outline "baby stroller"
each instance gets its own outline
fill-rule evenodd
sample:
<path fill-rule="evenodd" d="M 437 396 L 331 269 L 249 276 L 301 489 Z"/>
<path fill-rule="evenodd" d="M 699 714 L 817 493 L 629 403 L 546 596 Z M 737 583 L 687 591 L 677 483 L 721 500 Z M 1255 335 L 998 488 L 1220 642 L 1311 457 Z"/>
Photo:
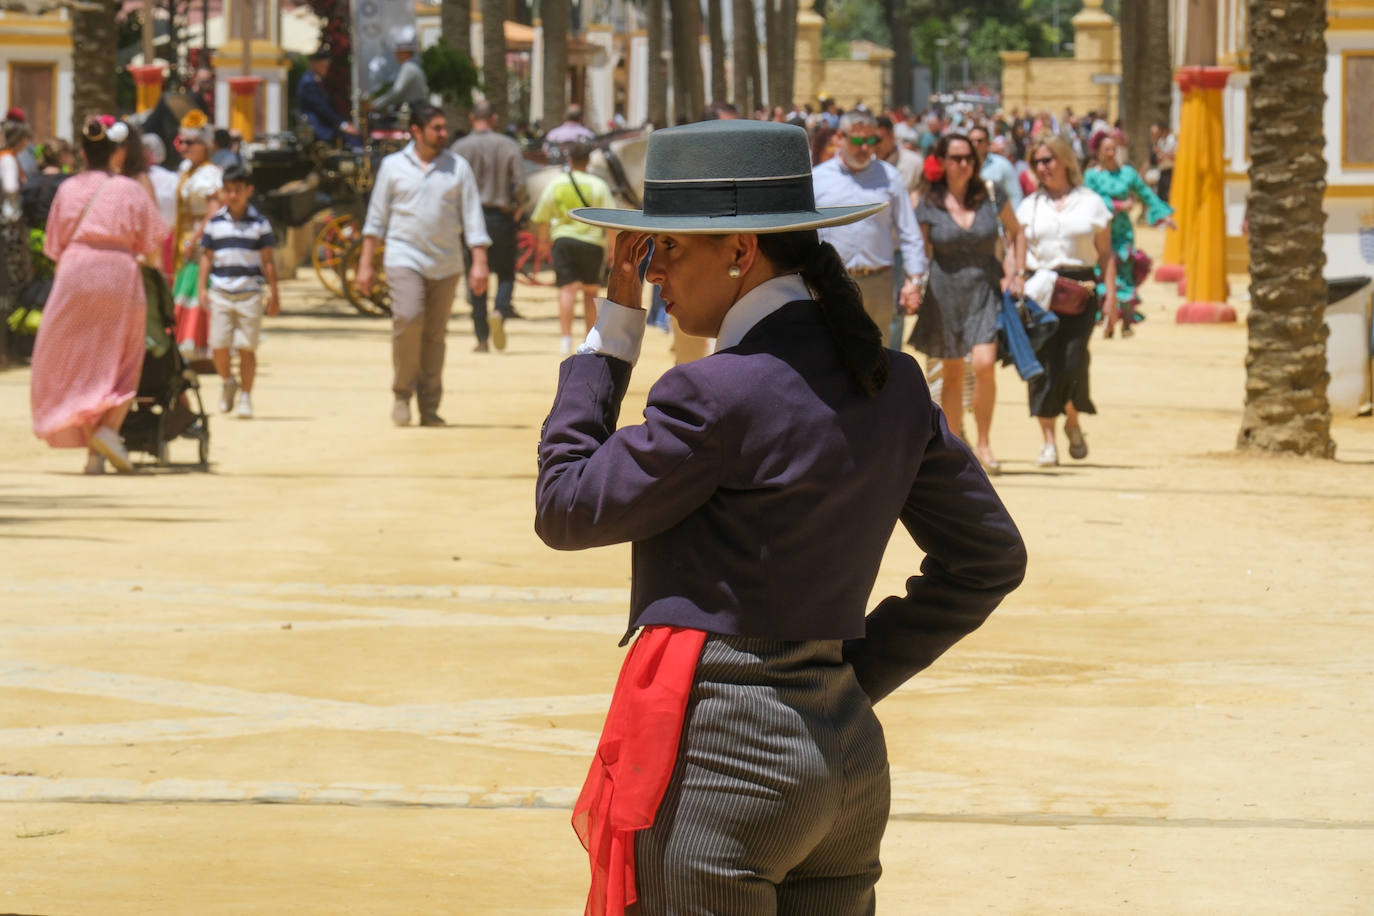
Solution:
<path fill-rule="evenodd" d="M 208 419 L 201 400 L 197 373 L 188 365 L 174 341 L 175 323 L 171 290 L 162 274 L 153 267 L 142 267 L 148 310 L 144 360 L 136 398 L 120 430 L 127 449 L 151 454 L 160 466 L 168 464 L 168 443 L 180 436 L 198 442 L 199 466 L 208 470 L 210 433 Z"/>

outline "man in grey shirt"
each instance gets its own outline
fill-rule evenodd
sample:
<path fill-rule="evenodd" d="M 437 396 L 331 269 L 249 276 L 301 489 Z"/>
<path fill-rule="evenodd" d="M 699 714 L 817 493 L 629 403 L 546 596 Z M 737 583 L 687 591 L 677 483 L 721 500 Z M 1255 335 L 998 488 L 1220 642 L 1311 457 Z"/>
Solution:
<path fill-rule="evenodd" d="M 487 232 L 491 239 L 488 257 L 489 270 L 498 278 L 493 313 L 489 325 L 486 288 L 479 292 L 468 286 L 468 300 L 472 308 L 477 352 L 488 352 L 488 338 L 497 351 L 504 350 L 506 345 L 505 320 L 514 316 L 512 298 L 515 270 L 517 214 L 525 200 L 525 171 L 519 145 L 512 139 L 494 130 L 495 117 L 489 100 L 475 102 L 469 116 L 471 132 L 451 146 L 452 151 L 467 161 L 475 177 L 480 193 Z M 464 244 L 465 264 L 471 265 L 470 249 Z"/>
<path fill-rule="evenodd" d="M 400 67 L 390 88 L 375 97 L 373 106 L 379 111 L 388 111 L 405 104 L 413 110 L 419 105 L 428 103 L 430 94 L 426 78 L 422 68 L 416 59 L 417 47 L 413 40 L 398 41 L 395 46 L 395 55 Z"/>
<path fill-rule="evenodd" d="M 398 427 L 410 425 L 410 398 L 417 400 L 421 426 L 445 426 L 437 411 L 441 398 L 447 324 L 463 263 L 462 245 L 470 245 L 472 262 L 467 276 L 471 288 L 485 292 L 488 274 L 487 251 L 490 241 L 486 231 L 476 181 L 466 161 L 446 149 L 449 135 L 442 110 L 423 103 L 412 110 L 410 125 L 411 144 L 384 158 L 376 176 L 366 216 L 356 284 L 365 295 L 370 293 L 374 280 L 374 261 L 380 241 L 385 240 L 383 263 L 391 294 L 393 318 L 394 405 L 391 418 Z"/>

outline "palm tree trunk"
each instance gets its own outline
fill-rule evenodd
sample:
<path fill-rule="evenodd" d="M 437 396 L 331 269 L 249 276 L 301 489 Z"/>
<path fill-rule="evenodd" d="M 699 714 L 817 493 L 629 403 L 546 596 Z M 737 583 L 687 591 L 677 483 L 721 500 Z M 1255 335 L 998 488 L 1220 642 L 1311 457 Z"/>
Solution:
<path fill-rule="evenodd" d="M 705 102 L 700 53 L 701 16 L 698 0 L 670 0 L 673 22 L 672 34 L 673 46 L 674 100 L 677 119 L 691 121 L 699 118 L 705 109 Z"/>
<path fill-rule="evenodd" d="M 472 55 L 471 38 L 471 18 L 472 0 L 442 0 L 440 11 L 441 35 L 446 43 L 470 59 Z M 466 120 L 469 109 L 468 98 L 463 98 L 451 106 L 446 106 L 450 130 L 455 130 L 459 127 L 466 127 Z"/>
<path fill-rule="evenodd" d="M 750 84 L 750 70 L 748 61 L 756 46 L 756 42 L 750 40 L 753 18 L 753 0 L 733 0 L 732 10 L 733 28 L 732 63 L 732 79 L 731 100 L 740 111 L 751 112 L 755 103 Z"/>
<path fill-rule="evenodd" d="M 543 120 L 546 126 L 561 123 L 567 105 L 568 37 L 571 15 L 569 0 L 544 0 L 542 7 L 542 31 L 544 46 L 543 101 L 544 109 Z M 491 3 L 495 0 L 483 0 Z"/>
<path fill-rule="evenodd" d="M 776 23 L 776 32 L 768 34 L 770 62 L 777 56 L 779 76 L 775 82 L 770 80 L 769 89 L 771 105 L 780 105 L 790 110 L 793 101 L 796 45 L 796 27 L 798 11 L 798 0 L 779 0 L 779 13 Z"/>
<path fill-rule="evenodd" d="M 116 110 L 115 85 L 118 35 L 115 17 L 117 6 L 111 3 L 95 4 L 75 4 L 71 10 L 73 49 L 73 120 L 71 136 L 79 138 L 86 117 L 93 114 L 112 113 Z"/>
<path fill-rule="evenodd" d="M 722 17 L 722 0 L 707 0 L 711 79 L 710 102 L 726 99 L 727 95 L 725 80 L 725 48 Z"/>
<path fill-rule="evenodd" d="M 911 28 L 910 14 L 904 0 L 889 0 L 885 3 L 891 44 L 894 55 L 891 65 L 892 69 L 891 105 L 895 106 L 910 106 L 913 94 Z M 879 100 L 880 107 L 883 100 Z"/>
<path fill-rule="evenodd" d="M 1327 292 L 1322 241 L 1325 218 L 1322 206 L 1326 170 L 1323 129 L 1326 18 L 1324 0 L 1288 0 L 1279 7 L 1265 0 L 1248 0 L 1251 77 L 1249 89 L 1250 191 L 1248 210 L 1250 237 L 1251 308 L 1248 319 L 1246 401 L 1237 448 L 1331 458 L 1336 450 L 1330 434 L 1325 345 L 1327 333 L 1323 320 Z"/>
<path fill-rule="evenodd" d="M 509 104 L 504 23 L 507 6 L 506 0 L 481 0 L 483 48 L 483 82 L 484 92 L 494 111 L 502 123 L 507 121 Z M 545 30 L 546 50 L 549 31 L 547 25 Z M 559 6 L 557 1 L 550 6 Z"/>
<path fill-rule="evenodd" d="M 667 97 L 668 72 L 664 54 L 665 0 L 646 0 L 648 11 L 647 31 L 649 80 L 648 85 L 648 121 L 656 127 L 668 126 Z"/>

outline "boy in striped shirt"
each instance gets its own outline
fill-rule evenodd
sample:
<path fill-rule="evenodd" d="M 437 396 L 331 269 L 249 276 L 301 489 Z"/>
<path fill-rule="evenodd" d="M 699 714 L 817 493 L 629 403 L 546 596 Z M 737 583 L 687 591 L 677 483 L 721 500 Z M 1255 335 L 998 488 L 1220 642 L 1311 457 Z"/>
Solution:
<path fill-rule="evenodd" d="M 237 165 L 224 170 L 220 195 L 225 204 L 208 222 L 201 241 L 199 284 L 200 301 L 208 304 L 210 315 L 209 342 L 215 367 L 223 382 L 220 412 L 234 411 L 237 393 L 237 417 L 247 419 L 254 416 L 251 397 L 256 370 L 256 354 L 264 308 L 263 285 L 269 286 L 264 311 L 274 317 L 281 311 L 273 255 L 275 240 L 269 221 L 248 203 L 253 189 L 247 170 Z M 231 345 L 239 356 L 239 378 L 232 374 Z"/>

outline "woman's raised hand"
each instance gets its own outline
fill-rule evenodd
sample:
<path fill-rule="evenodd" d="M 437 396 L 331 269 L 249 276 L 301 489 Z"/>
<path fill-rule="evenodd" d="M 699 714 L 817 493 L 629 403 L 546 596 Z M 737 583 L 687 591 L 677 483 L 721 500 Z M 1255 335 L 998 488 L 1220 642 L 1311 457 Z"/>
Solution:
<path fill-rule="evenodd" d="M 642 301 L 643 281 L 639 268 L 641 263 L 652 251 L 652 238 L 647 234 L 622 231 L 616 234 L 610 266 L 606 297 L 610 301 L 628 308 L 643 308 Z"/>

